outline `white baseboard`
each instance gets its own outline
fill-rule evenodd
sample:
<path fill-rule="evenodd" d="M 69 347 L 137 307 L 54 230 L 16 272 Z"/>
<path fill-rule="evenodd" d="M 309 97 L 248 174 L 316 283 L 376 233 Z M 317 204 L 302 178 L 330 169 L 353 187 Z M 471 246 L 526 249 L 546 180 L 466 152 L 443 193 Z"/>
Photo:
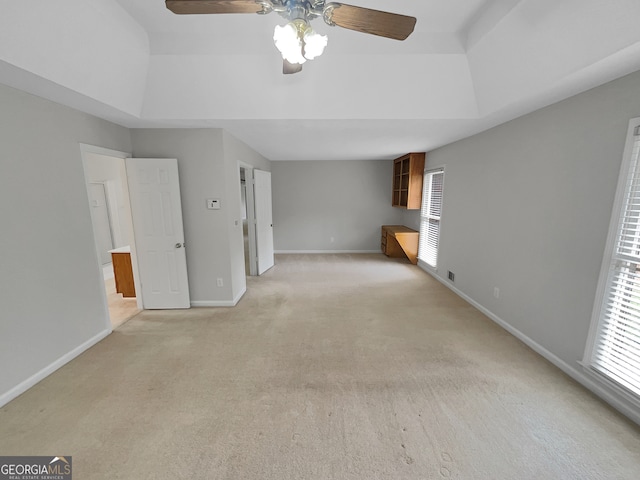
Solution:
<path fill-rule="evenodd" d="M 111 333 L 112 329 L 106 329 L 64 355 L 10 390 L 0 395 L 0 407 L 5 405 L 63 366 L 103 339 Z"/>
<path fill-rule="evenodd" d="M 234 297 L 233 304 L 234 306 L 239 302 L 242 297 L 246 292 L 246 286 Z"/>
<path fill-rule="evenodd" d="M 282 250 L 274 251 L 275 254 L 359 254 L 382 253 L 379 248 L 376 250 Z"/>
<path fill-rule="evenodd" d="M 435 273 L 420 265 L 423 270 L 455 293 L 460 297 L 476 308 L 509 333 L 520 340 L 537 353 L 546 359 L 569 376 L 616 409 L 631 420 L 640 425 L 640 411 L 634 406 L 621 397 L 612 390 L 591 378 L 578 369 L 573 367 L 492 312 L 465 294 L 450 283 L 439 277 Z"/>
<path fill-rule="evenodd" d="M 209 301 L 191 301 L 191 306 L 194 307 L 235 307 L 242 297 L 246 292 L 246 286 L 235 296 L 233 300 Z"/>
<path fill-rule="evenodd" d="M 197 308 L 200 307 L 232 307 L 236 305 L 233 300 L 225 300 L 221 301 L 191 301 L 191 307 Z"/>

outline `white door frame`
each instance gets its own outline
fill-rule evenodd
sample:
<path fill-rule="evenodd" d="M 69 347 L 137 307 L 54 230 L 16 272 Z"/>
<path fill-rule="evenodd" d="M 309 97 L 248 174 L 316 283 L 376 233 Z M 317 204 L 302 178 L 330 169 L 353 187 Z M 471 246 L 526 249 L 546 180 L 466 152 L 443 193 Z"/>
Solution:
<path fill-rule="evenodd" d="M 239 167 L 245 169 L 246 202 L 247 210 L 248 239 L 249 253 L 249 276 L 257 276 L 257 251 L 255 205 L 254 186 L 254 177 L 253 173 L 254 167 L 243 162 L 239 161 L 238 163 Z"/>
<path fill-rule="evenodd" d="M 85 177 L 85 184 L 87 191 L 87 198 L 90 199 L 89 181 L 87 177 L 87 170 L 88 154 L 97 154 L 117 158 L 123 160 L 132 156 L 131 152 L 124 152 L 81 143 L 79 144 Z M 135 237 L 132 224 L 127 225 L 129 232 L 133 275 L 136 292 L 136 298 L 137 308 L 143 310 L 143 300 L 142 295 L 138 293 L 142 291 L 140 282 L 135 244 Z M 102 291 L 103 304 L 108 324 L 108 329 L 112 330 L 105 287 Z M 96 250 L 95 255 L 95 263 L 97 272 L 104 288 L 104 275 L 99 262 L 98 252 Z M 124 202 L 130 206 L 128 183 L 124 181 L 123 190 Z M 88 199 L 87 203 L 93 223 L 93 213 Z"/>

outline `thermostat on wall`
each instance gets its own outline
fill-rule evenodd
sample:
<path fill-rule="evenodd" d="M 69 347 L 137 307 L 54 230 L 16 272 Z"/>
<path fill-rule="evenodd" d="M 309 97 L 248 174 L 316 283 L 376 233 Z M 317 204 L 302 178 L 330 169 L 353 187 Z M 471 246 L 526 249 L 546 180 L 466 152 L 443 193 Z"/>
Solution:
<path fill-rule="evenodd" d="M 213 209 L 213 210 L 222 208 L 221 207 L 220 204 L 220 199 L 207 199 L 207 209 Z"/>

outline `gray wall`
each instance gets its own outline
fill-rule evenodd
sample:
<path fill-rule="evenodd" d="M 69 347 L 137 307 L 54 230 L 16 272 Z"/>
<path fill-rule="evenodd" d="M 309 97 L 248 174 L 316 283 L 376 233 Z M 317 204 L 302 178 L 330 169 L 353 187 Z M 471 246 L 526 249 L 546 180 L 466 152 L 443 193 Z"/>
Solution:
<path fill-rule="evenodd" d="M 103 286 L 94 241 L 79 142 L 127 152 L 131 150 L 130 133 L 126 129 L 8 87 L 0 85 L 0 144 L 2 148 L 0 183 L 0 273 L 0 404 L 9 399 L 20 385 L 72 352 L 111 331 L 105 308 Z"/>
<path fill-rule="evenodd" d="M 228 205 L 232 209 L 233 215 L 232 219 L 233 227 L 229 232 L 229 259 L 231 267 L 233 287 L 236 294 L 246 288 L 246 279 L 244 241 L 242 230 L 242 221 L 246 211 L 243 207 L 240 178 L 240 161 L 244 166 L 248 165 L 260 170 L 271 171 L 271 162 L 226 131 L 223 131 L 223 141 L 225 164 L 225 169 Z"/>
<path fill-rule="evenodd" d="M 402 219 L 401 224 L 419 231 L 420 227 L 420 210 L 404 210 L 402 213 Z"/>
<path fill-rule="evenodd" d="M 130 130 L 8 87 L 0 85 L 0 144 L 3 148 L 0 181 L 0 266 L 0 406 L 110 332 L 101 272 L 95 246 L 80 143 L 151 157 L 178 157 L 188 252 L 188 265 L 192 301 L 201 301 L 205 304 L 229 304 L 240 296 L 246 286 L 242 253 L 242 232 L 238 159 L 269 171 L 270 162 L 222 130 Z M 219 212 L 205 209 L 205 198 L 221 198 L 223 208 Z M 216 287 L 217 277 L 224 278 L 224 287 Z"/>
<path fill-rule="evenodd" d="M 391 207 L 391 191 L 392 161 L 279 161 L 272 163 L 274 240 L 275 251 L 380 251 L 380 225 L 402 223 L 402 210 Z"/>
<path fill-rule="evenodd" d="M 233 135 L 226 131 L 223 131 L 225 158 L 232 162 L 242 162 L 260 170 L 267 171 L 271 171 L 272 162 L 267 159 L 247 145 L 233 136 Z"/>
<path fill-rule="evenodd" d="M 245 274 L 240 193 L 240 181 L 238 160 L 268 168 L 270 162 L 221 129 L 135 129 L 131 132 L 135 157 L 161 157 L 178 159 L 190 294 L 192 303 L 198 306 L 228 305 L 236 301 L 246 288 L 246 278 Z M 220 198 L 221 210 L 207 210 L 206 198 Z M 223 287 L 217 287 L 217 278 L 223 278 Z"/>
<path fill-rule="evenodd" d="M 445 280 L 448 270 L 454 271 L 456 288 L 574 369 L 583 356 L 629 119 L 640 115 L 640 71 L 472 137 L 427 154 L 427 168 L 446 165 L 441 238 L 437 275 Z M 493 287 L 500 287 L 500 299 L 493 298 Z"/>

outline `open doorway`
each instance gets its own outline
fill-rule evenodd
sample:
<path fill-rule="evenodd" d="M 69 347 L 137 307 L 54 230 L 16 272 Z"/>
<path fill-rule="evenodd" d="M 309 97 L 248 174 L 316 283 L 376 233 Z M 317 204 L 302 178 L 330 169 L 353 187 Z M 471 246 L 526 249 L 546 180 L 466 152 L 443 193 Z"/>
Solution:
<path fill-rule="evenodd" d="M 240 164 L 241 201 L 242 209 L 243 234 L 245 267 L 245 272 L 247 276 L 257 276 L 257 252 L 255 232 L 255 211 L 253 181 L 253 168 L 245 165 Z"/>
<path fill-rule="evenodd" d="M 247 276 L 251 275 L 250 268 L 250 263 L 249 259 L 250 255 L 249 248 L 248 223 L 247 206 L 247 198 L 246 200 L 247 193 L 246 176 L 245 169 L 241 167 L 240 170 L 241 196 L 241 205 L 243 240 L 245 267 L 245 273 Z"/>
<path fill-rule="evenodd" d="M 135 263 L 131 261 L 131 246 L 133 242 L 133 231 L 125 164 L 126 153 L 108 151 L 96 147 L 82 146 L 82 155 L 98 260 L 102 273 L 105 297 L 112 329 L 118 327 L 141 311 L 141 301 L 136 295 L 134 278 L 137 274 Z"/>
<path fill-rule="evenodd" d="M 271 172 L 264 171 L 239 163 L 241 188 L 241 197 L 243 220 L 245 267 L 247 274 L 252 276 L 261 275 L 274 265 L 273 229 L 272 216 Z"/>

